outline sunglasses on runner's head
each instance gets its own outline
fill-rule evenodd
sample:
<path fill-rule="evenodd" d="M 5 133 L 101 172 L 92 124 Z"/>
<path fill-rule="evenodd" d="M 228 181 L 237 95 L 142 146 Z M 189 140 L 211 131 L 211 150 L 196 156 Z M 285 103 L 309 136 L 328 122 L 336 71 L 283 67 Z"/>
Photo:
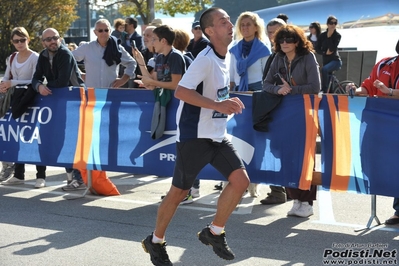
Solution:
<path fill-rule="evenodd" d="M 48 42 L 50 42 L 52 40 L 56 41 L 61 37 L 56 35 L 55 36 L 44 38 L 43 41 Z"/>
<path fill-rule="evenodd" d="M 27 39 L 25 38 L 21 38 L 23 39 L 14 39 L 13 38 L 12 43 L 16 44 L 21 43 L 25 43 Z"/>
<path fill-rule="evenodd" d="M 279 44 L 283 44 L 285 41 L 287 44 L 291 44 L 296 42 L 295 38 L 291 37 L 287 37 L 289 38 L 280 38 L 278 41 Z"/>

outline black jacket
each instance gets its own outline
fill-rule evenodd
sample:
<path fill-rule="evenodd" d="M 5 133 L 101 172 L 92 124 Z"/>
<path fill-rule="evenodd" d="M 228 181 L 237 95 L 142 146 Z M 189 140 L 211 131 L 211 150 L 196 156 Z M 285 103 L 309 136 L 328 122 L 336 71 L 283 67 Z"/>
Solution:
<path fill-rule="evenodd" d="M 142 51 L 144 47 L 143 48 L 143 43 L 142 36 L 140 35 L 136 32 L 134 32 L 130 38 L 125 40 L 122 40 L 121 44 L 130 55 L 133 56 L 132 51 L 132 47 L 130 46 L 130 42 L 133 41 L 135 42 L 136 46 L 139 51 Z M 128 37 L 130 35 L 127 35 L 127 39 Z M 129 44 L 126 43 L 129 42 Z M 139 69 L 138 67 L 137 69 Z"/>
<path fill-rule="evenodd" d="M 187 47 L 187 52 L 191 52 L 191 54 L 195 57 L 205 48 L 206 48 L 209 42 L 206 38 L 203 37 L 196 42 L 194 42 L 194 39 L 191 39 L 188 46 Z"/>
<path fill-rule="evenodd" d="M 338 51 L 338 46 L 340 42 L 341 38 L 341 35 L 335 30 L 333 34 L 332 34 L 330 38 L 327 37 L 327 31 L 321 33 L 318 39 L 316 47 L 316 51 L 317 53 L 322 55 L 323 61 L 323 65 L 325 65 L 332 61 L 336 61 L 341 59 L 340 58 Z M 332 52 L 334 52 L 330 55 L 326 55 L 326 53 L 328 49 Z"/>
<path fill-rule="evenodd" d="M 264 132 L 268 132 L 268 125 L 272 120 L 272 111 L 279 105 L 281 101 L 283 96 L 269 93 L 265 91 L 255 91 L 252 96 L 252 115 L 253 129 L 259 131 Z"/>
<path fill-rule="evenodd" d="M 77 63 L 74 57 L 69 49 L 62 44 L 55 54 L 51 65 L 50 60 L 49 52 L 46 48 L 40 53 L 36 67 L 36 69 L 32 79 L 32 87 L 37 91 L 40 84 L 42 84 L 45 77 L 47 80 L 47 86 L 50 88 L 60 88 L 70 86 L 75 86 L 80 87 L 85 85 L 79 73 Z"/>

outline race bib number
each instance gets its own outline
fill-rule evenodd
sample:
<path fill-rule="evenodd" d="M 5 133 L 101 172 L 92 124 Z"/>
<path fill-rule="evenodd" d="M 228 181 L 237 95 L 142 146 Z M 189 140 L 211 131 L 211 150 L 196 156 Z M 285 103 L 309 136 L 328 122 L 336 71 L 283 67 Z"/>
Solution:
<path fill-rule="evenodd" d="M 222 101 L 228 99 L 229 97 L 229 86 L 227 86 L 223 88 L 217 90 L 217 99 L 218 101 Z M 212 118 L 226 118 L 229 116 L 226 114 L 224 114 L 217 111 L 213 111 Z"/>

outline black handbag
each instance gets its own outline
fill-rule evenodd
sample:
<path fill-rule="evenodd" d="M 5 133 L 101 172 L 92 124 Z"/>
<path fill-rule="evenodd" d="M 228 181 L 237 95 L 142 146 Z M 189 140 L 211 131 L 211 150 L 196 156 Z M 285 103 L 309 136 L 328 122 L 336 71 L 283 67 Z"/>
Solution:
<path fill-rule="evenodd" d="M 31 84 L 26 84 L 28 85 L 16 85 L 14 91 L 11 101 L 11 105 L 12 119 L 16 119 L 20 117 L 27 111 L 29 107 L 33 105 L 35 98 L 38 93 L 34 90 Z"/>

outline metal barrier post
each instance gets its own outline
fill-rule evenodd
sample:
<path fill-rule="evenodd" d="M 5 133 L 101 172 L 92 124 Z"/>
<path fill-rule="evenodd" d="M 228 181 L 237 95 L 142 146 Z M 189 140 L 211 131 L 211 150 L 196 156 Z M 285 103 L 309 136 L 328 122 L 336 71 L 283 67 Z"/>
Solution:
<path fill-rule="evenodd" d="M 378 224 L 373 227 L 381 225 L 381 221 L 380 223 L 379 219 L 376 214 L 376 195 L 371 195 L 371 214 L 368 222 L 365 228 L 355 229 L 355 232 L 371 229 L 371 227 L 370 227 L 374 219 L 377 223 Z"/>

